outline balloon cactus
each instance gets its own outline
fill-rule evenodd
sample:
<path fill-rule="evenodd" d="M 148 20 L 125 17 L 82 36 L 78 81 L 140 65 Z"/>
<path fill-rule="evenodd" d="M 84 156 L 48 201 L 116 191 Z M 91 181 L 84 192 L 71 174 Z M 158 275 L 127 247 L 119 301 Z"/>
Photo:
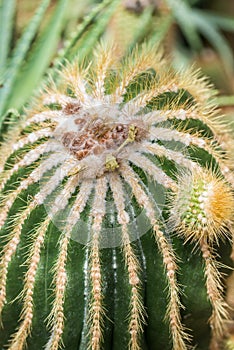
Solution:
<path fill-rule="evenodd" d="M 232 174 L 229 169 L 227 156 L 219 143 L 219 130 L 225 128 L 215 109 L 214 100 L 215 93 L 199 72 L 191 69 L 180 72 L 173 72 L 157 47 L 147 44 L 137 47 L 125 59 L 119 60 L 114 47 L 100 44 L 94 52 L 92 61 L 81 64 L 76 59 L 62 68 L 55 80 L 49 82 L 21 119 L 11 125 L 1 146 L 1 207 L 0 220 L 2 243 L 0 282 L 0 310 L 2 317 L 1 346 L 7 345 L 9 350 L 36 349 L 56 350 L 61 347 L 68 349 L 169 349 L 180 350 L 187 349 L 199 340 L 192 340 L 193 330 L 196 338 L 196 314 L 190 307 L 195 301 L 191 291 L 195 289 L 197 300 L 196 309 L 209 321 L 214 340 L 218 340 L 223 336 L 228 315 L 228 307 L 225 301 L 223 280 L 219 257 L 219 242 L 223 241 L 228 247 L 233 218 Z M 182 280 L 190 270 L 187 280 Z"/>

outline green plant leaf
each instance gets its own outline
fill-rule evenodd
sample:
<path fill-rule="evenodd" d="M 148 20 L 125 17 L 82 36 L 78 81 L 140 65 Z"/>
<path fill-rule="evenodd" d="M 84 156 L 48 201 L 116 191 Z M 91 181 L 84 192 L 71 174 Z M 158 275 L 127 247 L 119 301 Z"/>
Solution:
<path fill-rule="evenodd" d="M 150 29 L 152 25 L 152 23 L 153 17 L 152 19 L 153 8 L 151 7 L 149 7 L 145 9 L 139 18 L 138 25 L 138 27 L 135 33 L 132 41 L 129 46 L 131 47 L 129 48 L 133 48 L 136 43 L 142 41 L 142 39 L 144 39 L 147 33 Z"/>
<path fill-rule="evenodd" d="M 59 62 L 59 64 L 63 63 L 65 59 L 69 59 L 69 55 L 70 55 L 72 50 L 77 43 L 78 41 L 86 31 L 91 24 L 95 21 L 97 16 L 109 5 L 114 1 L 108 0 L 104 0 L 103 2 L 94 7 L 90 13 L 83 19 L 82 23 L 79 24 L 76 31 L 72 34 L 70 40 L 69 39 L 65 45 L 65 49 L 61 51 L 60 56 L 57 61 Z"/>
<path fill-rule="evenodd" d="M 21 67 L 30 49 L 30 46 L 33 40 L 38 33 L 38 30 L 41 23 L 46 10 L 51 0 L 43 0 L 39 6 L 34 16 L 28 25 L 23 34 L 19 40 L 13 52 L 12 57 L 9 62 L 8 67 L 4 75 L 4 85 L 0 92 L 0 116 L 7 105 L 7 100 L 11 92 L 12 87 L 16 78 L 19 73 Z M 4 120 L 2 118 L 1 122 Z"/>
<path fill-rule="evenodd" d="M 220 33 L 218 29 L 213 23 L 208 21 L 206 16 L 203 16 L 203 14 L 195 12 L 193 12 L 192 15 L 193 21 L 196 25 L 199 30 L 209 41 L 215 49 L 216 49 L 225 65 L 227 72 L 233 72 L 234 60 L 233 54 L 231 49 L 227 41 L 224 36 Z"/>
<path fill-rule="evenodd" d="M 157 43 L 161 43 L 165 38 L 165 37 L 169 30 L 173 22 L 173 18 L 170 13 L 169 15 L 165 16 L 158 17 L 155 26 L 152 31 L 149 41 L 153 43 L 153 44 Z"/>
<path fill-rule="evenodd" d="M 16 1 L 14 0 L 1 0 L 0 7 L 0 76 L 1 76 L 5 68 L 7 63 L 7 59 L 10 48 L 10 45 L 12 33 L 13 21 L 15 13 L 15 7 Z"/>
<path fill-rule="evenodd" d="M 57 5 L 48 24 L 36 42 L 28 60 L 22 70 L 21 74 L 19 74 L 17 78 L 14 86 L 11 92 L 11 96 L 5 109 L 12 108 L 20 109 L 24 104 L 32 93 L 35 88 L 38 84 L 42 76 L 49 64 L 55 52 L 57 47 L 60 34 L 64 24 L 64 20 L 66 12 L 69 4 L 69 0 L 59 0 Z"/>
<path fill-rule="evenodd" d="M 182 0 L 166 0 L 167 5 L 168 5 L 172 12 L 172 13 L 180 27 L 187 40 L 191 47 L 195 50 L 200 50 L 202 46 L 202 43 L 192 16 L 192 11 L 193 11 L 187 3 Z"/>
<path fill-rule="evenodd" d="M 208 22 L 210 22 L 216 26 L 219 27 L 224 30 L 229 31 L 234 31 L 234 17 L 228 17 L 223 15 L 219 15 L 215 13 L 211 12 L 207 12 L 200 10 L 194 9 L 194 11 L 193 12 L 198 14 L 200 16 L 207 19 Z"/>
<path fill-rule="evenodd" d="M 97 42 L 103 33 L 113 14 L 119 2 L 119 0 L 115 0 L 117 1 L 107 1 L 110 5 L 105 11 L 100 13 L 95 21 L 89 29 L 88 31 L 83 34 L 77 44 L 72 46 L 71 48 L 67 53 L 65 57 L 69 60 L 73 59 L 76 55 L 78 56 L 80 61 L 84 60 L 89 54 L 92 50 L 94 46 Z"/>

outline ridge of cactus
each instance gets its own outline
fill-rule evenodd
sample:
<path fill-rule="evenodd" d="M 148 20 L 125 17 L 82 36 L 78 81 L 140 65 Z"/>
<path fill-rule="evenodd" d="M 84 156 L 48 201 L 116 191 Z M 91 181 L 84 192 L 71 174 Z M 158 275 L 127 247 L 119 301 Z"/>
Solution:
<path fill-rule="evenodd" d="M 12 126 L 1 145 L 0 165 L 1 173 L 0 225 L 2 238 L 0 268 L 0 309 L 2 328 L 6 330 L 2 345 L 11 350 L 36 349 L 56 350 L 60 348 L 98 350 L 112 348 L 109 327 L 119 327 L 121 322 L 127 322 L 124 336 L 126 350 L 159 349 L 160 345 L 150 344 L 145 335 L 150 319 L 150 312 L 145 305 L 144 288 L 149 288 L 144 276 L 146 260 L 143 253 L 141 258 L 136 243 L 140 246 L 143 235 L 150 235 L 152 250 L 160 256 L 163 273 L 158 282 L 162 289 L 167 285 L 167 293 L 163 294 L 167 310 L 156 310 L 168 326 L 170 335 L 164 339 L 165 348 L 184 350 L 193 347 L 193 329 L 188 329 L 183 313 L 185 309 L 180 281 L 180 261 L 174 241 L 175 237 L 182 241 L 184 249 L 190 244 L 200 251 L 201 267 L 204 271 L 204 284 L 211 309 L 209 321 L 213 339 L 219 341 L 225 334 L 225 326 L 229 318 L 229 308 L 225 300 L 225 290 L 219 254 L 219 241 L 229 244 L 232 236 L 234 199 L 232 190 L 233 177 L 228 158 L 220 143 L 220 131 L 229 128 L 219 116 L 214 103 L 215 92 L 200 72 L 191 69 L 174 73 L 158 47 L 146 43 L 136 47 L 123 60 L 118 58 L 114 47 L 101 43 L 94 49 L 92 61 L 80 64 L 78 57 L 62 68 L 55 82 L 50 81 L 22 119 Z M 108 254 L 113 254 L 117 266 L 116 251 L 122 258 L 117 262 L 123 269 L 123 292 L 129 304 L 124 320 L 113 320 L 112 303 L 106 299 L 109 292 L 114 305 L 118 286 L 116 267 L 108 273 Z M 70 265 L 80 260 L 75 271 Z M 65 326 L 74 319 L 74 330 L 72 324 Z"/>

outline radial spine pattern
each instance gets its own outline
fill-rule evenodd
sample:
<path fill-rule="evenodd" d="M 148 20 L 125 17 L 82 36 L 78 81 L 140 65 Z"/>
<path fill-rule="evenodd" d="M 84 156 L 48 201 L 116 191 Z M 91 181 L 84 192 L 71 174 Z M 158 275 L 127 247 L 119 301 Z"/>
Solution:
<path fill-rule="evenodd" d="M 132 231 L 133 212 L 137 209 L 144 211 L 144 217 L 152 230 L 155 241 L 155 248 L 160 252 L 168 286 L 167 308 L 166 317 L 170 330 L 173 350 L 188 349 L 191 335 L 183 324 L 181 314 L 180 288 L 177 281 L 178 261 L 172 242 L 173 235 L 195 242 L 200 249 L 204 262 L 204 275 L 206 279 L 207 294 L 212 306 L 211 327 L 215 337 L 220 339 L 224 331 L 224 321 L 228 319 L 228 308 L 224 300 L 222 278 L 216 258 L 215 244 L 230 233 L 233 217 L 232 174 L 218 142 L 219 129 L 223 127 L 216 114 L 212 101 L 214 93 L 204 78 L 192 70 L 176 73 L 171 70 L 158 48 L 146 44 L 136 49 L 119 63 L 114 48 L 101 44 L 94 52 L 92 63 L 80 65 L 75 61 L 62 69 L 57 83 L 51 82 L 44 90 L 32 109 L 28 110 L 23 121 L 11 130 L 2 144 L 0 160 L 1 176 L 1 199 L 0 228 L 7 231 L 6 242 L 3 246 L 0 264 L 0 314 L 8 301 L 6 284 L 11 277 L 10 266 L 25 234 L 24 227 L 33 215 L 42 205 L 46 208 L 43 220 L 39 219 L 34 226 L 28 255 L 22 293 L 22 309 L 18 326 L 8 343 L 10 350 L 23 350 L 32 331 L 35 305 L 34 295 L 41 254 L 50 225 L 55 225 L 60 229 L 59 252 L 54 263 L 52 284 L 54 292 L 51 311 L 47 318 L 50 335 L 44 344 L 46 350 L 55 350 L 63 345 L 64 324 L 66 320 L 64 306 L 69 280 L 67 270 L 71 238 L 89 247 L 89 258 L 87 266 L 89 279 L 87 326 L 88 349 L 98 350 L 102 348 L 104 323 L 107 316 L 103 294 L 102 257 L 102 248 L 114 248 L 106 239 L 109 213 L 110 206 L 116 227 L 117 245 L 121 246 L 130 292 L 130 300 L 128 316 L 129 350 L 141 350 L 140 339 L 147 323 L 147 314 L 142 297 L 141 264 L 135 251 L 133 241 L 139 239 Z M 167 212 L 169 222 L 164 219 L 152 189 L 161 187 L 170 202 Z M 15 202 L 32 188 L 34 188 L 21 209 L 13 215 Z M 200 155 L 202 151 L 210 162 L 210 166 L 204 165 Z M 82 221 L 87 229 L 87 235 L 83 229 L 77 228 Z"/>

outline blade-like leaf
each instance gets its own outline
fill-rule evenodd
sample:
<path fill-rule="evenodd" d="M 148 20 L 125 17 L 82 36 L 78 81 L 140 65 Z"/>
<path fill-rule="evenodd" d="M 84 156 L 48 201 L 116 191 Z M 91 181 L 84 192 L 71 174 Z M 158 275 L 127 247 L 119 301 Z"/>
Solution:
<path fill-rule="evenodd" d="M 142 41 L 140 40 L 144 39 L 152 24 L 152 16 L 153 8 L 151 7 L 148 8 L 147 7 L 139 17 L 137 30 L 135 31 L 134 36 L 131 43 L 130 42 L 130 47 L 133 48 L 136 43 Z"/>
<path fill-rule="evenodd" d="M 13 20 L 15 12 L 15 0 L 1 0 L 0 5 L 0 76 L 1 76 L 6 66 L 7 59 L 10 47 L 10 44 L 12 33 Z"/>
<path fill-rule="evenodd" d="M 158 43 L 158 44 L 162 42 L 167 34 L 173 22 L 173 17 L 169 14 L 170 15 L 158 17 L 155 27 L 152 32 L 152 34 L 149 39 L 153 44 Z"/>
<path fill-rule="evenodd" d="M 197 50 L 201 49 L 202 45 L 201 39 L 200 38 L 195 24 L 192 17 L 192 11 L 193 11 L 187 3 L 182 0 L 166 0 L 166 2 L 171 10 L 173 15 L 174 16 L 182 31 L 190 45 L 193 49 Z"/>
<path fill-rule="evenodd" d="M 46 10 L 51 0 L 43 0 L 39 6 L 34 16 L 28 25 L 18 42 L 15 49 L 14 49 L 12 57 L 8 64 L 8 67 L 4 75 L 4 84 L 0 92 L 0 116 L 4 108 L 7 103 L 8 96 L 10 95 L 12 86 L 28 52 L 30 48 L 32 41 L 38 32 L 38 29 L 41 23 Z"/>
<path fill-rule="evenodd" d="M 194 10 L 193 12 L 202 17 L 207 19 L 208 22 L 210 22 L 216 26 L 219 27 L 224 30 L 229 31 L 234 31 L 234 17 L 229 17 L 221 15 L 211 12 L 207 12 L 195 9 Z"/>
<path fill-rule="evenodd" d="M 58 59 L 59 63 L 60 64 L 64 62 L 64 59 L 68 59 L 73 47 L 75 46 L 78 41 L 86 31 L 87 29 L 90 25 L 92 23 L 96 20 L 96 18 L 101 12 L 103 10 L 114 1 L 110 0 L 104 0 L 104 1 L 93 8 L 92 10 L 84 19 L 78 26 L 77 30 L 72 34 L 71 38 L 67 43 L 61 55 L 60 54 L 60 59 Z"/>
<path fill-rule="evenodd" d="M 216 26 L 211 22 L 207 20 L 206 16 L 204 17 L 201 13 L 199 14 L 195 12 L 192 15 L 193 21 L 196 25 L 199 30 L 203 35 L 203 36 L 207 38 L 214 48 L 216 49 L 225 65 L 227 72 L 233 72 L 234 63 L 234 59 L 233 54 L 231 48 L 228 43 L 224 36 L 220 33 Z"/>
<path fill-rule="evenodd" d="M 65 14 L 69 4 L 69 0 L 59 0 L 58 3 L 48 24 L 41 35 L 36 42 L 28 61 L 27 61 L 23 70 L 21 74 L 17 77 L 16 82 L 11 92 L 11 95 L 7 105 L 4 109 L 13 108 L 20 109 L 27 100 L 32 93 L 49 64 L 51 59 L 55 52 L 57 47 L 60 34 L 63 27 Z"/>
<path fill-rule="evenodd" d="M 90 53 L 100 37 L 103 33 L 111 18 L 119 2 L 119 0 L 115 0 L 117 1 L 111 1 L 109 6 L 108 7 L 105 11 L 105 12 L 100 13 L 95 22 L 90 29 L 86 32 L 84 32 L 84 34 L 75 46 L 71 48 L 72 49 L 67 52 L 66 58 L 70 60 L 71 59 L 76 55 L 78 56 L 81 61 Z"/>

